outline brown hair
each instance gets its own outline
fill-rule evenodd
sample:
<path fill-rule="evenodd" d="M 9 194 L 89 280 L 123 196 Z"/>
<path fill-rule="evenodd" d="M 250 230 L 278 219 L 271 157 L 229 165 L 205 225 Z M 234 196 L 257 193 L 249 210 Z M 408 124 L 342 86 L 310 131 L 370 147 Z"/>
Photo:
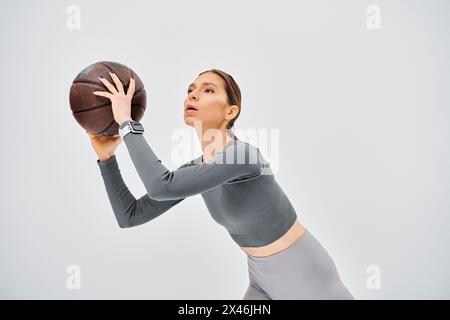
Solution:
<path fill-rule="evenodd" d="M 210 69 L 200 73 L 199 76 L 207 72 L 212 72 L 219 76 L 224 80 L 225 84 L 225 89 L 227 96 L 227 103 L 230 105 L 236 105 L 240 108 L 237 114 L 227 125 L 227 129 L 230 130 L 234 127 L 234 123 L 239 116 L 241 111 L 241 92 L 239 87 L 233 77 L 225 72 L 217 69 Z M 240 140 L 234 134 L 233 132 L 234 140 Z"/>

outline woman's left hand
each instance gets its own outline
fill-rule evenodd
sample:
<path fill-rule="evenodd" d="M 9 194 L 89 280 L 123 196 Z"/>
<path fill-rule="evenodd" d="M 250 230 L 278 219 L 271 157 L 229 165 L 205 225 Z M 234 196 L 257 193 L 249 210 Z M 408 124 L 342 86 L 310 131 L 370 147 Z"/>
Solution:
<path fill-rule="evenodd" d="M 127 93 L 125 94 L 123 85 L 117 75 L 114 73 L 109 72 L 111 77 L 115 83 L 116 87 L 110 83 L 106 78 L 99 77 L 100 81 L 108 88 L 110 92 L 102 91 L 96 91 L 92 93 L 96 95 L 105 97 L 111 100 L 113 116 L 115 121 L 120 125 L 127 120 L 132 120 L 131 115 L 131 102 L 133 95 L 135 91 L 135 81 L 131 76 L 130 80 L 130 84 Z"/>

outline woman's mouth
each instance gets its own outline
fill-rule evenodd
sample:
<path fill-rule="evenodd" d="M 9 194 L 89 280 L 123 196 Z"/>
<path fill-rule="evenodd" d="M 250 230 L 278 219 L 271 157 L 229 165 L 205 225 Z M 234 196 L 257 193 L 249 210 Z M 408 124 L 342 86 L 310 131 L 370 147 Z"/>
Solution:
<path fill-rule="evenodd" d="M 188 113 L 192 113 L 198 111 L 197 109 L 191 106 L 187 106 L 185 109 L 185 112 Z"/>

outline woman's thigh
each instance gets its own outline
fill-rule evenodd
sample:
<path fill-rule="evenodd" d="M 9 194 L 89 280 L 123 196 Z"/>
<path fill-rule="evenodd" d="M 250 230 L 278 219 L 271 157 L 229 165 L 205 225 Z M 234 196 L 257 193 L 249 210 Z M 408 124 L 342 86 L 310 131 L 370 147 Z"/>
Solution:
<path fill-rule="evenodd" d="M 254 286 L 250 283 L 242 299 L 245 300 L 270 300 L 270 298 L 263 292 Z"/>

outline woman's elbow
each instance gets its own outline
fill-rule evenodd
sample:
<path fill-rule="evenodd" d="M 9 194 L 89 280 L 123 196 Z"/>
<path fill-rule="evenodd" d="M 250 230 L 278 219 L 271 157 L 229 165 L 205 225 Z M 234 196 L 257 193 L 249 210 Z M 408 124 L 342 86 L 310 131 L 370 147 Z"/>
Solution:
<path fill-rule="evenodd" d="M 122 214 L 116 214 L 116 218 L 118 225 L 121 229 L 133 227 L 132 218 L 133 215 L 128 212 L 126 212 Z"/>
<path fill-rule="evenodd" d="M 118 224 L 121 229 L 128 228 L 132 227 L 133 226 L 130 222 L 130 220 L 126 220 L 123 219 L 119 220 L 118 219 Z"/>

